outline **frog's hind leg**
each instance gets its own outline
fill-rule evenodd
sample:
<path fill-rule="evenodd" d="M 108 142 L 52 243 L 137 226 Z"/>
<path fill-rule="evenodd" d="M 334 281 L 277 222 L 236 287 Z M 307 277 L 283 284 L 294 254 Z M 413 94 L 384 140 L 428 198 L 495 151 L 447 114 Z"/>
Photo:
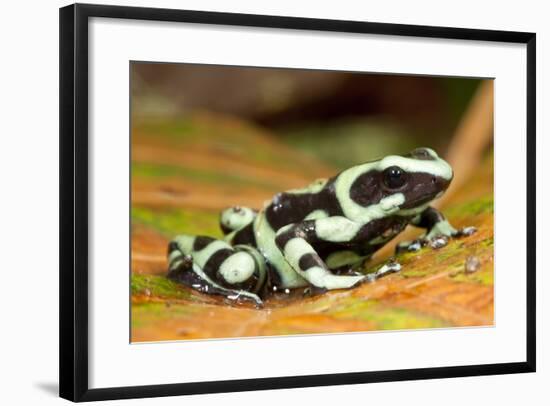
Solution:
<path fill-rule="evenodd" d="M 171 241 L 168 248 L 169 278 L 202 292 L 217 295 L 222 295 L 231 299 L 251 300 L 260 305 L 262 301 L 256 293 L 262 288 L 265 281 L 266 272 L 265 265 L 261 256 L 254 248 L 246 246 L 232 246 L 224 241 L 208 237 L 181 235 Z"/>

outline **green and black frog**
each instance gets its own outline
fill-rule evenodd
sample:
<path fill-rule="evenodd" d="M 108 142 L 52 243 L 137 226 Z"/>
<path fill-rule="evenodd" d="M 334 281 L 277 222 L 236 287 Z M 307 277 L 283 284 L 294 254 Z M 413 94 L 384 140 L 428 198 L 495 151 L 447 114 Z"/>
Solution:
<path fill-rule="evenodd" d="M 168 248 L 169 278 L 205 293 L 221 295 L 234 300 L 251 300 L 260 305 L 267 292 L 278 291 L 288 292 L 299 288 L 315 293 L 336 289 L 347 289 L 386 273 L 400 270 L 400 264 L 391 261 L 384 265 L 372 276 L 353 271 L 410 224 L 427 230 L 425 234 L 415 241 L 398 244 L 397 251 L 415 251 L 427 244 L 442 247 L 449 238 L 472 234 L 475 230 L 472 226 L 459 230 L 453 228 L 441 213 L 429 204 L 444 193 L 453 179 L 453 169 L 430 148 L 418 148 L 403 156 L 393 155 L 346 169 L 330 179 L 319 179 L 304 188 L 278 193 L 259 210 L 237 206 L 224 210 L 220 217 L 220 225 L 225 237 L 220 239 L 203 236 L 179 235 L 171 241 Z"/>

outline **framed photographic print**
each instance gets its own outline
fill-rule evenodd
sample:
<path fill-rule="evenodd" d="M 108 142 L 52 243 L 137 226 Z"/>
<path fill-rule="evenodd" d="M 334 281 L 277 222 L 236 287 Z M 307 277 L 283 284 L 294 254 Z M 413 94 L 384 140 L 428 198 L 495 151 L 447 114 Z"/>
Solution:
<path fill-rule="evenodd" d="M 78 4 L 60 9 L 60 396 L 75 401 L 82 401 L 528 372 L 535 371 L 535 33 L 529 33 L 209 12 Z"/>

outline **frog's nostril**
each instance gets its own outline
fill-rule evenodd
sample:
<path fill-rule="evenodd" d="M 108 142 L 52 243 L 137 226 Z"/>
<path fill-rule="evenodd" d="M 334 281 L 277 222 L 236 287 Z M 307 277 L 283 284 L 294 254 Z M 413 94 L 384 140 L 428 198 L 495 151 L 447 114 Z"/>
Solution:
<path fill-rule="evenodd" d="M 437 181 L 436 177 L 432 177 L 431 179 L 431 183 L 434 184 L 438 183 L 437 182 Z"/>

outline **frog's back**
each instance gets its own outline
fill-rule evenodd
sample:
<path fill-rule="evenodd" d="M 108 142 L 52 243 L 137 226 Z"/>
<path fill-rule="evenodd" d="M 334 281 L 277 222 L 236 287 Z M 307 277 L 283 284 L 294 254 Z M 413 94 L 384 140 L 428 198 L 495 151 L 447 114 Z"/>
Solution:
<path fill-rule="evenodd" d="M 307 281 L 295 272 L 283 256 L 275 242 L 276 233 L 281 228 L 289 224 L 331 216 L 342 215 L 342 211 L 335 196 L 334 189 L 334 179 L 319 179 L 304 188 L 291 190 L 277 194 L 258 215 L 253 224 L 256 245 L 271 267 L 277 272 L 272 274 L 278 278 L 276 282 L 278 286 L 293 288 L 307 285 Z"/>
<path fill-rule="evenodd" d="M 334 191 L 334 178 L 330 179 L 319 179 L 304 188 L 291 190 L 276 194 L 263 211 L 266 220 L 275 232 L 286 225 L 299 222 L 310 219 L 316 219 L 331 216 L 343 215 L 343 213 Z"/>

